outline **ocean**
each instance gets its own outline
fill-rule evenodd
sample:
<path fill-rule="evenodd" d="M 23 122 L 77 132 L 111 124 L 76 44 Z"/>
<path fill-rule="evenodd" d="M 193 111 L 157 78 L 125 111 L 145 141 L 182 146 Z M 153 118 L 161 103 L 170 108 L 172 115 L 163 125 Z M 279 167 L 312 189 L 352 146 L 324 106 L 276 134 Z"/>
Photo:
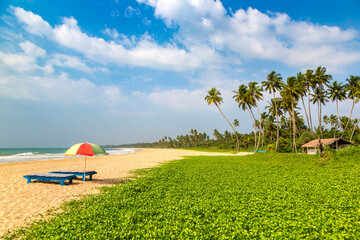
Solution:
<path fill-rule="evenodd" d="M 43 160 L 62 159 L 80 157 L 84 156 L 65 156 L 64 154 L 68 148 L 0 148 L 0 163 L 12 163 L 17 162 L 34 161 Z M 132 153 L 136 151 L 135 149 L 119 149 L 103 148 L 110 155 L 118 155 L 123 154 Z"/>

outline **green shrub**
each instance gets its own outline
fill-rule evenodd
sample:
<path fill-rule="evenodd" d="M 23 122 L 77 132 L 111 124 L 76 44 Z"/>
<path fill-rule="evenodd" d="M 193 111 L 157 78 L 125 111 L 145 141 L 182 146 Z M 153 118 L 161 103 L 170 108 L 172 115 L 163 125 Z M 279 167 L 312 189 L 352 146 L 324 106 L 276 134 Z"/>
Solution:
<path fill-rule="evenodd" d="M 266 150 L 269 152 L 276 152 L 276 144 L 271 143 L 273 144 L 268 144 Z"/>
<path fill-rule="evenodd" d="M 351 146 L 346 148 L 340 149 L 336 152 L 336 156 L 338 157 L 343 156 L 356 156 L 360 155 L 360 146 Z"/>

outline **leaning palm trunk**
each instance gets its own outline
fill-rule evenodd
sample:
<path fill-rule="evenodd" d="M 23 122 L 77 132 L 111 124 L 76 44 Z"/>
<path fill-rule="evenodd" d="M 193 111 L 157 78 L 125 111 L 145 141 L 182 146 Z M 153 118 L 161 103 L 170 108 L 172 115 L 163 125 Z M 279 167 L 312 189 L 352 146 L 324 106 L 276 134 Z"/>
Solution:
<path fill-rule="evenodd" d="M 358 118 L 356 122 L 352 131 L 352 133 L 350 137 L 350 140 L 348 141 L 351 141 L 356 128 L 358 125 L 360 118 Z"/>
<path fill-rule="evenodd" d="M 256 151 L 255 147 L 256 149 L 256 141 L 257 143 L 256 139 L 257 141 L 256 134 L 256 128 L 255 121 L 253 117 L 252 113 L 247 105 L 245 105 L 247 110 L 248 110 L 250 116 L 253 123 L 254 129 L 254 134 L 255 138 L 254 149 Z"/>
<path fill-rule="evenodd" d="M 353 98 L 353 104 L 351 109 L 349 118 L 343 132 L 341 136 L 341 139 L 343 137 L 345 133 L 351 118 L 353 110 L 355 103 L 355 98 Z"/>
<path fill-rule="evenodd" d="M 303 98 L 302 96 L 301 98 L 304 109 L 304 113 L 305 111 L 307 122 L 310 129 L 310 124 L 307 112 Z"/>
<path fill-rule="evenodd" d="M 256 119 L 254 114 L 250 108 L 251 112 L 251 113 L 255 123 L 255 125 L 257 128 L 259 133 L 259 137 L 257 138 L 260 138 L 260 129 L 258 125 L 256 125 L 256 120 L 254 119 Z M 258 148 L 257 143 L 258 142 L 256 139 L 255 144 L 254 149 L 255 147 L 255 152 L 256 152 Z M 257 132 L 256 133 L 257 135 Z"/>
<path fill-rule="evenodd" d="M 218 105 L 218 104 L 215 103 L 215 104 L 218 108 L 223 117 L 224 117 L 231 127 L 235 134 L 237 142 L 236 149 L 237 147 L 237 152 L 239 152 L 239 141 L 238 136 L 234 128 L 227 118 L 225 116 Z"/>
<path fill-rule="evenodd" d="M 277 126 L 277 133 L 276 138 L 277 136 L 276 141 L 276 146 L 275 150 L 278 151 L 279 149 L 278 150 L 279 145 L 278 147 L 279 143 L 279 123 L 278 114 L 276 101 L 275 96 L 275 92 L 273 92 L 274 100 L 276 114 Z"/>
<path fill-rule="evenodd" d="M 318 104 L 318 112 L 319 124 L 320 136 L 322 140 L 323 137 L 321 123 L 321 104 L 319 100 L 317 100 Z"/>
<path fill-rule="evenodd" d="M 262 129 L 261 121 L 262 123 L 262 121 L 259 109 L 257 102 L 256 100 L 255 102 L 257 109 L 259 117 L 259 132 L 260 130 L 259 135 L 258 143 L 256 148 L 257 150 L 260 144 Z"/>
<path fill-rule="evenodd" d="M 292 135 L 291 126 L 292 128 L 292 124 L 291 121 L 292 123 L 292 118 L 291 113 L 292 112 L 288 111 L 289 115 L 289 139 L 291 139 Z M 290 146 L 292 149 L 292 154 L 294 150 L 293 147 L 293 145 L 290 140 Z"/>
<path fill-rule="evenodd" d="M 338 126 L 339 117 L 338 104 L 338 100 L 336 99 L 337 113 L 336 124 L 334 132 L 334 138 L 336 138 L 336 133 Z"/>
<path fill-rule="evenodd" d="M 261 128 L 261 124 L 259 121 L 259 125 L 258 129 L 259 127 L 259 132 L 258 141 L 256 149 L 258 149 L 260 144 L 261 138 L 261 134 L 262 132 L 260 128 Z"/>
<path fill-rule="evenodd" d="M 291 102 L 292 106 L 292 111 L 293 127 L 293 148 L 295 149 L 295 153 L 297 153 L 296 140 L 295 141 L 296 137 L 295 139 L 296 134 L 296 130 L 295 117 L 294 106 L 293 102 Z"/>
<path fill-rule="evenodd" d="M 308 108 L 309 112 L 310 126 L 309 125 L 310 129 L 310 132 L 313 133 L 313 128 L 311 115 L 310 102 L 310 88 L 308 88 Z"/>

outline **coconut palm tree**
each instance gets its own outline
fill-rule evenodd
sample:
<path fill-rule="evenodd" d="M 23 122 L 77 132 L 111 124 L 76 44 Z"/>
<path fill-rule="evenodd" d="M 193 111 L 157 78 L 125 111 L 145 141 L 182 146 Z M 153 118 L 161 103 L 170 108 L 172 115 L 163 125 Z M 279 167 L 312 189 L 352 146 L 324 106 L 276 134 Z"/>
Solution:
<path fill-rule="evenodd" d="M 340 120 L 339 124 L 339 128 L 341 128 L 344 132 L 349 118 L 345 116 L 342 116 L 338 119 Z"/>
<path fill-rule="evenodd" d="M 269 100 L 271 101 L 267 101 L 269 105 L 265 106 L 265 109 L 268 109 L 268 114 L 275 118 L 276 114 L 276 109 L 278 114 L 280 117 L 283 113 L 282 110 L 280 106 L 281 106 L 282 98 L 277 98 L 273 99 Z M 275 105 L 277 106 L 275 109 Z"/>
<path fill-rule="evenodd" d="M 331 114 L 329 118 L 329 122 L 330 124 L 334 130 L 334 139 L 336 136 L 336 129 L 338 129 L 339 125 L 339 120 L 338 116 L 336 116 L 333 114 Z"/>
<path fill-rule="evenodd" d="M 330 81 L 332 80 L 332 76 L 327 74 L 326 73 L 326 68 L 324 67 L 318 66 L 320 67 L 316 68 L 314 75 L 314 78 L 318 85 L 323 89 L 325 84 L 325 86 L 329 86 Z"/>
<path fill-rule="evenodd" d="M 217 129 L 214 129 L 213 134 L 217 141 L 218 139 L 219 141 L 219 138 L 220 134 Z"/>
<path fill-rule="evenodd" d="M 356 129 L 357 128 L 359 128 L 358 125 L 360 118 L 356 119 L 353 120 L 355 120 L 354 124 L 354 128 L 353 129 L 350 137 L 350 141 L 351 141 L 353 136 Z"/>
<path fill-rule="evenodd" d="M 350 78 L 346 79 L 347 83 L 345 88 L 348 93 L 348 99 L 352 99 L 353 101 L 352 106 L 348 120 L 343 133 L 341 136 L 342 137 L 343 137 L 348 126 L 352 115 L 353 109 L 355 105 L 356 101 L 358 101 L 358 97 L 357 97 L 359 93 L 359 87 L 360 77 L 358 76 L 356 76 L 350 75 Z"/>
<path fill-rule="evenodd" d="M 271 94 L 273 94 L 273 97 L 275 109 L 277 124 L 277 130 L 276 145 L 275 150 L 278 151 L 279 139 L 279 116 L 275 99 L 275 95 L 276 91 L 280 91 L 282 87 L 282 79 L 281 74 L 277 73 L 274 71 L 271 72 L 271 73 L 267 75 L 267 81 L 263 81 L 262 83 L 262 87 Z"/>
<path fill-rule="evenodd" d="M 314 77 L 314 71 L 310 69 L 309 68 L 306 72 L 304 77 L 306 89 L 307 89 L 308 105 L 309 118 L 310 122 L 309 129 L 310 127 L 310 132 L 313 133 L 313 129 L 311 113 L 310 102 L 310 87 L 313 91 L 314 90 L 317 84 L 316 80 Z"/>
<path fill-rule="evenodd" d="M 260 110 L 259 112 L 258 102 L 259 100 L 263 100 L 262 88 L 257 85 L 259 83 L 255 82 L 250 82 L 248 85 L 249 88 L 248 89 L 249 99 L 250 103 L 255 105 L 256 106 L 259 118 L 259 137 L 256 149 L 257 149 L 260 143 L 261 133 L 263 134 L 261 123 L 262 122 L 261 117 Z"/>
<path fill-rule="evenodd" d="M 239 126 L 239 122 L 238 119 L 234 119 L 233 124 L 236 128 L 237 127 Z"/>
<path fill-rule="evenodd" d="M 324 128 L 326 128 L 326 126 L 329 122 L 329 118 L 326 114 L 325 116 L 324 114 L 322 122 L 323 120 L 324 123 Z"/>
<path fill-rule="evenodd" d="M 338 101 L 342 101 L 346 99 L 346 93 L 345 86 L 341 84 L 343 83 L 337 83 L 339 82 L 335 81 L 329 86 L 327 93 L 328 93 L 328 96 L 332 102 L 336 102 L 337 115 L 336 122 L 338 123 L 339 116 L 338 105 Z M 336 129 L 335 127 L 335 131 L 334 135 L 336 135 Z"/>
<path fill-rule="evenodd" d="M 222 97 L 220 96 L 221 94 L 216 88 L 211 88 L 208 92 L 208 94 L 205 98 L 206 102 L 207 100 L 208 105 L 214 104 L 218 109 L 222 115 L 229 124 L 233 130 L 235 134 L 237 142 L 237 152 L 239 152 L 239 141 L 238 136 L 234 128 L 227 118 L 225 116 L 221 110 L 220 107 L 220 105 L 223 101 Z"/>
<path fill-rule="evenodd" d="M 305 78 L 305 74 L 303 74 L 300 72 L 299 72 L 296 77 L 300 88 L 301 88 L 301 94 L 300 96 L 302 101 L 303 107 L 306 117 L 307 122 L 310 129 L 310 124 L 308 114 L 305 105 L 304 100 L 304 96 L 307 96 L 307 87 Z"/>
<path fill-rule="evenodd" d="M 293 149 L 294 147 L 296 154 L 297 152 L 295 137 L 296 131 L 295 117 L 295 113 L 294 102 L 296 102 L 298 101 L 300 97 L 302 92 L 301 88 L 298 83 L 295 77 L 288 77 L 286 83 L 287 84 L 283 84 L 283 88 L 281 92 L 282 97 L 287 99 L 291 102 L 291 106 L 293 125 Z"/>
<path fill-rule="evenodd" d="M 322 140 L 323 136 L 321 124 L 321 105 L 325 105 L 325 102 L 328 102 L 325 91 L 320 87 L 317 87 L 314 92 L 314 93 L 310 95 L 312 96 L 311 100 L 313 104 L 317 103 L 318 105 L 318 116 L 319 124 L 320 136 Z"/>
<path fill-rule="evenodd" d="M 247 110 L 251 118 L 253 124 L 254 130 L 255 139 L 254 150 L 257 151 L 256 145 L 257 141 L 256 126 L 255 120 L 252 113 L 251 108 L 252 105 L 250 99 L 247 86 L 243 84 L 241 84 L 238 89 L 238 91 L 234 91 L 232 92 L 236 94 L 233 97 L 238 104 L 238 107 L 242 109 L 243 111 Z"/>

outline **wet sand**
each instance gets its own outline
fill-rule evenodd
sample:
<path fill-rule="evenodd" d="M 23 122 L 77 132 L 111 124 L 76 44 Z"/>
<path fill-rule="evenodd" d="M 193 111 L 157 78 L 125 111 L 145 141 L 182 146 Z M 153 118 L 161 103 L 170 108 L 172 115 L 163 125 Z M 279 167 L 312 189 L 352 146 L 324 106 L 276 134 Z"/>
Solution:
<path fill-rule="evenodd" d="M 73 184 L 61 186 L 58 182 L 53 183 L 49 182 L 34 182 L 28 185 L 26 179 L 22 177 L 27 174 L 40 173 L 45 173 L 57 170 L 83 170 L 84 166 L 84 158 L 80 158 L 13 163 L 0 163 L 0 236 L 8 230 L 24 225 L 25 221 L 31 221 L 37 218 L 38 214 L 44 214 L 48 210 L 58 206 L 62 203 L 79 197 L 84 194 L 99 193 L 98 187 L 103 186 L 109 186 L 122 181 L 131 176 L 131 171 L 138 169 L 153 167 L 165 162 L 172 160 L 180 159 L 184 156 L 213 155 L 235 155 L 222 153 L 208 153 L 184 150 L 166 149 L 144 149 L 134 153 L 119 155 L 114 155 L 91 157 L 87 157 L 87 170 L 95 170 L 99 174 L 93 175 L 93 181 L 88 181 L 74 180 Z M 249 153 L 239 153 L 239 155 L 245 155 Z"/>

